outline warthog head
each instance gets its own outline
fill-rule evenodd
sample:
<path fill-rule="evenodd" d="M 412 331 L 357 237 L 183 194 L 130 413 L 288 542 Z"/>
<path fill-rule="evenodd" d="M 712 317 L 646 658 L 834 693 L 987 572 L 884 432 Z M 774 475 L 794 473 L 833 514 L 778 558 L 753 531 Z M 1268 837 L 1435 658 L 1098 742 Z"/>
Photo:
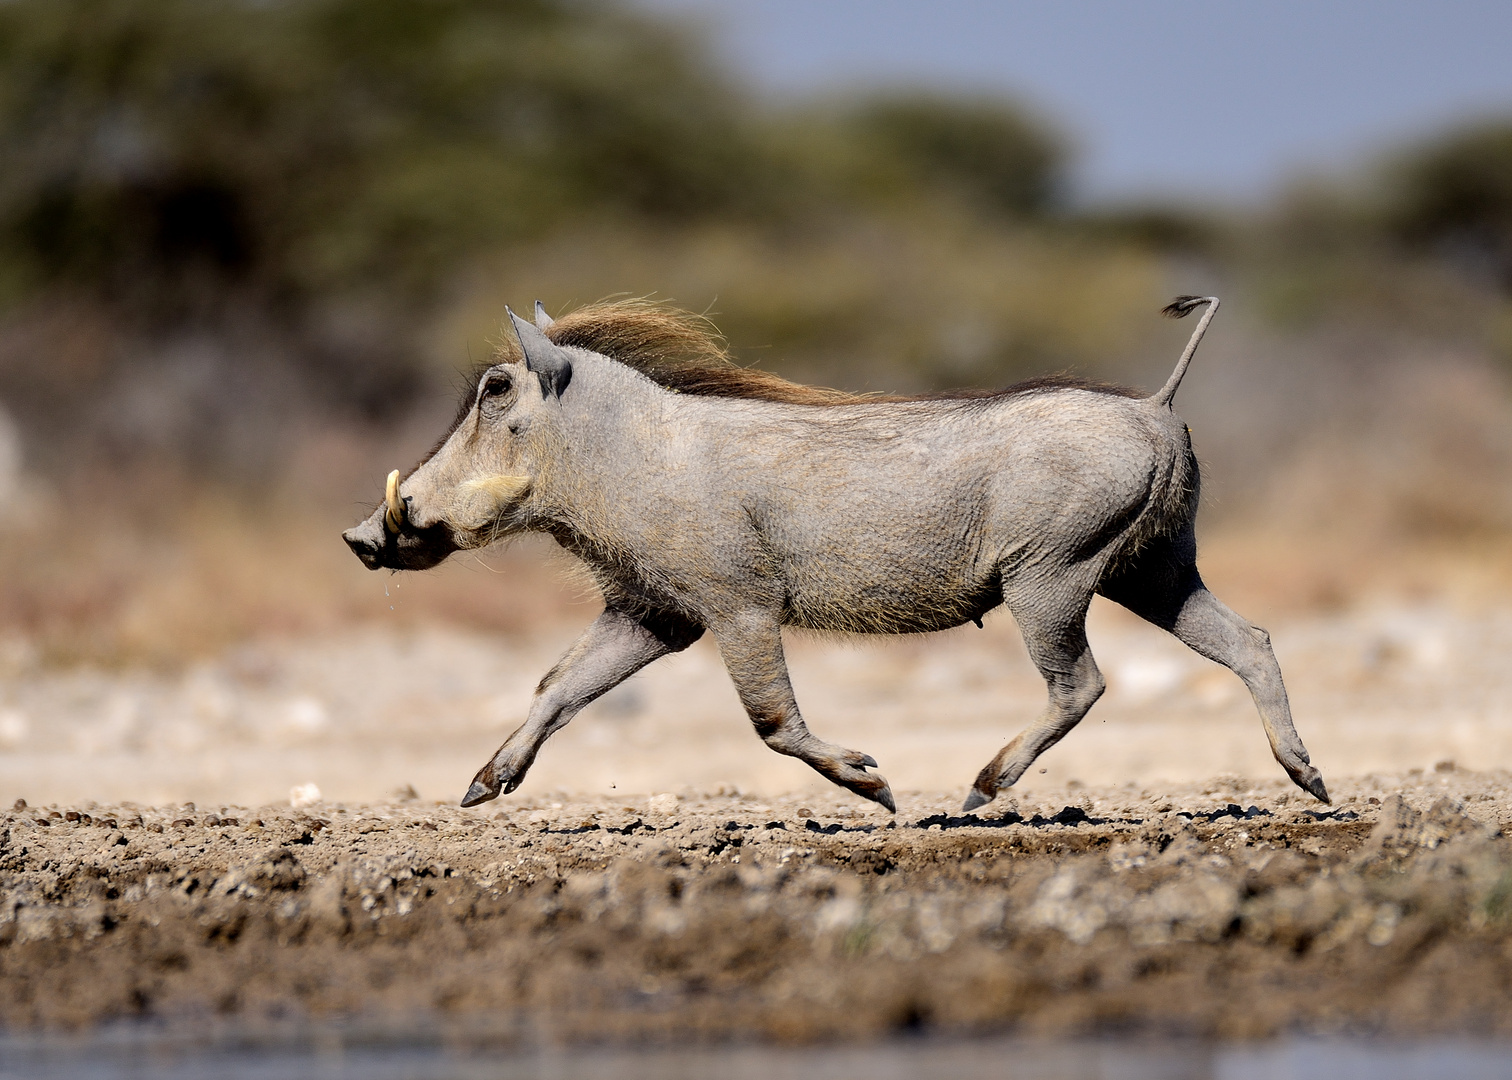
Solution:
<path fill-rule="evenodd" d="M 368 568 L 418 570 L 432 567 L 457 550 L 478 548 L 528 527 L 533 492 L 560 445 L 560 399 L 573 374 L 569 354 L 552 343 L 538 327 L 521 320 L 512 311 L 508 313 L 522 347 L 524 362 L 497 363 L 483 372 L 448 435 L 408 477 L 402 479 L 397 469 L 388 476 L 384 502 L 363 522 L 343 534 L 345 541 Z M 537 304 L 537 324 L 551 325 L 542 308 Z"/>

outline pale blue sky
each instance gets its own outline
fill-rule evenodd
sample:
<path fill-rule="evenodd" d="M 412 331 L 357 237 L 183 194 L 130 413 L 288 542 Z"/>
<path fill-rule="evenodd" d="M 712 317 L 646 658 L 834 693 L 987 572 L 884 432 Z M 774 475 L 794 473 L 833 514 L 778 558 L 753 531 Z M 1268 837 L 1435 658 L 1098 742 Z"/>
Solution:
<path fill-rule="evenodd" d="M 637 0 L 642 8 L 689 15 L 708 24 L 724 58 L 744 81 L 774 95 L 797 95 L 859 85 L 905 83 L 1012 92 L 1032 102 L 1072 134 L 1079 146 L 1078 184 L 1082 195 L 1097 198 L 1166 194 L 1227 200 L 1256 198 L 1300 171 L 1346 167 L 1393 143 L 1475 114 L 1512 113 L 1512 0 L 1125 0 L 932 0 Z"/>

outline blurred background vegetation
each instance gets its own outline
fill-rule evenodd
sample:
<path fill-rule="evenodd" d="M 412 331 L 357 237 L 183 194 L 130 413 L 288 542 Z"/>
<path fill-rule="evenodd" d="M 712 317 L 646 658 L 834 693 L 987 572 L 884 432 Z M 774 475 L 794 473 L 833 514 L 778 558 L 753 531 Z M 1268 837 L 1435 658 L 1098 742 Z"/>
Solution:
<path fill-rule="evenodd" d="M 1020 102 L 901 89 L 773 106 L 723 76 L 702 37 L 615 3 L 548 0 L 12 0 L 0 5 L 0 475 L 8 502 L 0 617 L 50 658 L 173 660 L 256 632 L 325 628 L 390 606 L 333 533 L 378 497 L 381 474 L 421 453 L 450 409 L 459 375 L 488 352 L 506 302 L 559 309 L 618 293 L 657 296 L 712 315 L 741 361 L 832 386 L 903 391 L 997 384 L 1056 369 L 1158 386 L 1190 328 L 1154 318 L 1174 292 L 1219 292 L 1227 304 L 1182 399 L 1209 467 L 1207 518 L 1236 574 L 1247 567 L 1260 603 L 1340 603 L 1384 579 L 1442 583 L 1467 555 L 1499 567 L 1512 525 L 1512 116 L 1423 137 L 1352 175 L 1312 177 L 1257 207 L 1079 204 L 1069 197 L 1073 138 Z M 528 556 L 503 556 L 504 576 L 458 570 L 421 588 L 407 612 L 520 630 L 556 602 Z"/>

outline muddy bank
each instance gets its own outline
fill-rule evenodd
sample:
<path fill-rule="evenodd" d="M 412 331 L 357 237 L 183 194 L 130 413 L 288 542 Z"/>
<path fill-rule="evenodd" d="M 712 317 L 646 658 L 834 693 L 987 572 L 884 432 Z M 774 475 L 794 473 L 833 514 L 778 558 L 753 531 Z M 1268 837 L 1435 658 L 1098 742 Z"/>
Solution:
<path fill-rule="evenodd" d="M 962 818 L 943 796 L 902 796 L 896 819 L 846 802 L 710 797 L 493 804 L 480 813 L 416 802 L 283 808 L 102 806 L 14 809 L 0 821 L 0 1024 L 13 1031 L 129 1020 L 250 1025 L 341 1019 L 400 1031 L 448 1029 L 458 1040 L 509 1043 L 687 1038 L 864 1039 L 910 1031 L 1055 1035 L 1142 1032 L 1253 1038 L 1281 1033 L 1512 1034 L 1512 845 L 1500 832 L 1512 818 L 1512 775 L 1450 771 L 1340 783 L 1331 809 L 1273 786 L 1215 782 L 1170 792 L 1080 788 Z"/>

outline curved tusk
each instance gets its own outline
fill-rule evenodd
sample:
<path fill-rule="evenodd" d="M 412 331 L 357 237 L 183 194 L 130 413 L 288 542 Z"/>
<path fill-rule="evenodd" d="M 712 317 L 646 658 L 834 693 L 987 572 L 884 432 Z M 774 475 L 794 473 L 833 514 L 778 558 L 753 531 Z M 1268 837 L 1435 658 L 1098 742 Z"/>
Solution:
<path fill-rule="evenodd" d="M 405 519 L 405 507 L 398 494 L 400 471 L 396 469 L 387 474 L 385 497 L 386 509 L 384 517 L 384 523 L 387 530 L 393 533 L 398 533 L 401 529 Z"/>

